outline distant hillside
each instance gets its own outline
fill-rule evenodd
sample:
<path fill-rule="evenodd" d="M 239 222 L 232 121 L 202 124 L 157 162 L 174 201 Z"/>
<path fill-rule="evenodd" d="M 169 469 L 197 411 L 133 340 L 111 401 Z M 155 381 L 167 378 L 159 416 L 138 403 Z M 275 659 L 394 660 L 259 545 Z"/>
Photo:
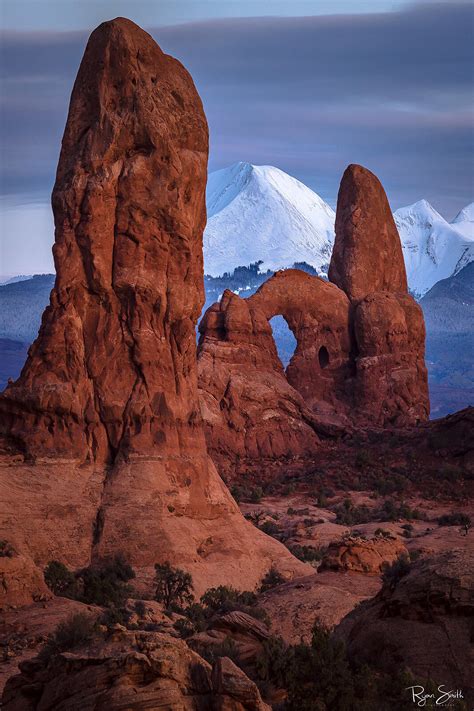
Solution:
<path fill-rule="evenodd" d="M 420 302 L 424 313 L 427 332 L 426 345 L 426 358 L 429 374 L 432 416 L 437 417 L 474 403 L 474 263 L 470 263 L 455 275 L 440 281 L 431 288 Z"/>
<path fill-rule="evenodd" d="M 474 262 L 471 262 L 455 275 L 437 282 L 427 293 L 420 302 L 424 312 L 426 325 L 430 334 L 439 333 L 474 333 Z"/>
<path fill-rule="evenodd" d="M 45 275 L 36 275 L 29 279 L 10 283 L 0 286 L 0 337 L 17 341 L 31 343 L 36 337 L 41 321 L 42 314 L 49 301 L 50 292 L 54 284 L 55 277 L 52 273 Z"/>

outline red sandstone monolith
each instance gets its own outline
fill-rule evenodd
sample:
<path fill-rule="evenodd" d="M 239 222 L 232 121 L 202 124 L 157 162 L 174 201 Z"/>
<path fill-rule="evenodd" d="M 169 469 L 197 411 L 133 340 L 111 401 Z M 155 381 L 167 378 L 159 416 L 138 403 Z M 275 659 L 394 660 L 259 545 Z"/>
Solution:
<path fill-rule="evenodd" d="M 205 197 L 209 133 L 202 104 L 189 74 L 178 61 L 164 54 L 151 37 L 127 19 L 119 18 L 98 27 L 90 37 L 73 90 L 53 194 L 56 282 L 38 335 L 19 379 L 0 398 L 4 446 L 11 455 L 2 471 L 1 535 L 41 567 L 54 558 L 76 567 L 122 552 L 139 572 L 139 581 L 150 590 L 154 563 L 167 560 L 192 572 L 197 592 L 218 583 L 254 588 L 274 562 L 288 575 L 307 569 L 284 548 L 245 521 L 208 457 L 198 401 L 195 326 L 203 301 L 202 235 L 206 220 Z"/>
<path fill-rule="evenodd" d="M 345 171 L 339 188 L 336 217 L 336 236 L 329 269 L 329 280 L 341 288 L 352 301 L 357 301 L 372 293 L 382 291 L 407 293 L 408 289 L 404 262 L 400 239 L 383 186 L 376 176 L 367 169 L 359 165 L 351 164 Z"/>

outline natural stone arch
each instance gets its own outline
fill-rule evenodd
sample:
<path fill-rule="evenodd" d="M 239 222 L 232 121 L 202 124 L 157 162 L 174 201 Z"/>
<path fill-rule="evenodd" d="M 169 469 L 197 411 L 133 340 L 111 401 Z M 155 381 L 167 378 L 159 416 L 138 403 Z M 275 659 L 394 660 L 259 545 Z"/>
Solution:
<path fill-rule="evenodd" d="M 301 394 L 314 411 L 325 411 L 337 405 L 337 410 L 341 409 L 340 398 L 344 399 L 346 380 L 350 371 L 351 344 L 349 323 L 350 313 L 350 303 L 346 294 L 336 286 L 320 278 L 299 270 L 290 269 L 278 272 L 260 287 L 258 291 L 247 300 L 251 309 L 262 313 L 268 320 L 280 314 L 287 322 L 297 341 L 296 349 L 286 370 L 287 381 Z"/>

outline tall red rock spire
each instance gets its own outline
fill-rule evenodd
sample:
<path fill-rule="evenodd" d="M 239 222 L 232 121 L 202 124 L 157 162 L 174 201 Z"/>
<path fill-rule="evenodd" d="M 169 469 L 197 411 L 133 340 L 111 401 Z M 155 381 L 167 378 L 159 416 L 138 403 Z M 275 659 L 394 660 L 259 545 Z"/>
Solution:
<path fill-rule="evenodd" d="M 151 37 L 127 19 L 120 18 L 103 24 L 91 34 L 73 90 L 52 199 L 56 227 L 54 250 L 57 278 L 42 325 L 19 380 L 8 388 L 1 402 L 9 433 L 15 436 L 29 456 L 73 455 L 80 459 L 113 462 L 120 452 L 179 451 L 185 440 L 189 446 L 204 447 L 198 422 L 194 327 L 203 303 L 202 233 L 206 222 L 205 198 L 208 146 L 208 130 L 202 104 L 189 74 L 178 61 L 164 54 Z"/>
<path fill-rule="evenodd" d="M 151 590 L 155 562 L 169 561 L 192 572 L 197 593 L 220 583 L 255 588 L 273 563 L 289 576 L 308 567 L 293 557 L 285 547 L 261 533 L 243 517 L 208 457 L 198 400 L 195 325 L 203 303 L 202 235 L 205 224 L 205 191 L 209 134 L 202 104 L 189 75 L 179 62 L 163 53 L 150 36 L 130 21 L 121 18 L 102 24 L 90 37 L 73 91 L 53 195 L 56 232 L 54 250 L 57 278 L 40 330 L 21 375 L 0 398 L 3 433 L 10 456 L 0 471 L 0 497 L 5 515 L 0 515 L 0 537 L 10 541 L 17 551 L 42 567 L 53 558 L 79 568 L 94 560 L 122 552 L 137 570 L 139 581 Z"/>
<path fill-rule="evenodd" d="M 336 217 L 336 236 L 329 271 L 329 279 L 346 293 L 352 301 L 357 301 L 374 292 L 385 291 L 397 293 L 408 293 L 408 288 L 402 250 L 399 236 L 384 189 L 377 177 L 367 169 L 359 165 L 350 164 L 345 171 L 339 189 Z"/>

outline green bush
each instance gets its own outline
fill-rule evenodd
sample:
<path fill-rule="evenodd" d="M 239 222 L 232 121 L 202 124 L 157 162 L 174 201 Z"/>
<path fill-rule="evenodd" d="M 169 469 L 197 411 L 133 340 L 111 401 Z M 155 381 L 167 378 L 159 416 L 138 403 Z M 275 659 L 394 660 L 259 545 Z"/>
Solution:
<path fill-rule="evenodd" d="M 266 521 L 261 525 L 260 530 L 269 535 L 277 539 L 281 532 L 279 526 L 273 521 Z"/>
<path fill-rule="evenodd" d="M 380 536 L 380 537 L 388 539 L 389 538 L 393 538 L 392 534 L 388 531 L 384 529 L 380 528 L 377 528 L 374 533 L 376 537 Z"/>
<path fill-rule="evenodd" d="M 411 569 L 411 563 L 410 559 L 406 554 L 402 554 L 392 563 L 385 563 L 383 567 L 382 580 L 389 588 L 393 590 L 401 579 L 409 573 Z"/>
<path fill-rule="evenodd" d="M 364 468 L 372 463 L 372 458 L 370 452 L 366 449 L 360 449 L 357 453 L 355 459 L 355 466 L 358 468 Z"/>
<path fill-rule="evenodd" d="M 120 554 L 111 560 L 96 566 L 92 566 L 81 571 L 78 576 L 82 582 L 83 589 L 80 598 L 84 603 L 117 608 L 123 607 L 126 600 L 132 594 L 132 588 L 127 582 L 134 578 L 135 574 L 132 568 Z"/>
<path fill-rule="evenodd" d="M 450 514 L 444 514 L 438 518 L 438 524 L 441 526 L 458 526 L 469 529 L 472 524 L 470 517 L 466 514 L 462 513 L 456 513 L 454 512 Z"/>
<path fill-rule="evenodd" d="M 77 598 L 77 588 L 75 575 L 61 562 L 53 560 L 46 567 L 44 571 L 44 577 L 47 587 L 56 595 L 71 598 Z"/>
<path fill-rule="evenodd" d="M 254 592 L 246 591 L 241 592 L 229 586 L 220 586 L 215 588 L 211 588 L 206 591 L 201 598 L 201 602 L 206 611 L 206 615 L 211 616 L 218 614 L 223 614 L 233 611 L 239 611 L 244 612 L 268 625 L 269 621 L 267 613 L 257 605 L 258 600 L 257 596 Z"/>
<path fill-rule="evenodd" d="M 145 617 L 146 611 L 146 606 L 144 601 L 142 600 L 136 600 L 135 603 L 134 608 L 137 615 L 141 619 Z"/>
<path fill-rule="evenodd" d="M 169 562 L 162 564 L 155 564 L 155 581 L 156 585 L 155 596 L 156 601 L 162 602 L 167 609 L 174 605 L 182 607 L 186 604 L 190 604 L 194 600 L 192 576 L 188 573 L 178 568 L 173 568 Z"/>
<path fill-rule="evenodd" d="M 222 614 L 237 609 L 239 605 L 249 606 L 253 606 L 257 604 L 257 597 L 255 593 L 248 591 L 239 591 L 230 586 L 220 586 L 208 589 L 201 598 L 201 603 L 211 610 Z"/>
<path fill-rule="evenodd" d="M 95 631 L 95 621 L 91 616 L 84 613 L 75 613 L 57 626 L 55 631 L 48 639 L 40 654 L 41 658 L 46 661 L 50 659 L 53 655 L 87 644 L 93 638 Z"/>
<path fill-rule="evenodd" d="M 260 486 L 252 487 L 241 484 L 236 484 L 231 487 L 231 494 L 238 504 L 243 501 L 253 503 L 259 503 L 264 494 L 263 490 Z"/>
<path fill-rule="evenodd" d="M 231 638 L 227 637 L 223 642 L 215 645 L 197 645 L 193 644 L 193 649 L 199 653 L 209 664 L 214 665 L 218 658 L 223 657 L 228 657 L 238 666 L 242 666 L 241 659 L 236 644 Z"/>
<path fill-rule="evenodd" d="M 285 580 L 278 570 L 273 566 L 272 566 L 263 578 L 261 583 L 260 590 L 261 593 L 265 592 L 284 583 Z"/>
<path fill-rule="evenodd" d="M 118 624 L 127 627 L 131 617 L 130 611 L 125 608 L 110 607 L 100 616 L 100 623 L 108 628 L 112 628 Z"/>
<path fill-rule="evenodd" d="M 122 607 L 132 592 L 132 587 L 126 583 L 134 578 L 135 574 L 132 568 L 120 554 L 116 557 L 99 565 L 91 566 L 82 570 L 75 574 L 59 561 L 51 561 L 47 566 L 44 572 L 45 582 L 55 595 L 67 597 L 91 604 L 107 607 Z"/>
<path fill-rule="evenodd" d="M 324 549 L 312 546 L 306 545 L 295 544 L 288 547 L 290 552 L 301 561 L 313 563 L 314 562 L 322 560 L 324 553 Z"/>
<path fill-rule="evenodd" d="M 374 513 L 366 505 L 354 506 L 350 498 L 344 500 L 343 505 L 336 508 L 336 523 L 348 526 L 357 525 L 363 523 L 368 523 L 374 519 Z"/>
<path fill-rule="evenodd" d="M 173 627 L 182 639 L 186 639 L 193 635 L 197 631 L 192 621 L 186 618 L 180 618 L 174 622 Z"/>
<path fill-rule="evenodd" d="M 391 498 L 384 501 L 380 514 L 381 520 L 390 521 L 396 521 L 400 519 L 409 519 L 407 520 L 418 519 L 421 517 L 420 512 L 416 509 L 412 509 L 406 504 L 402 502 L 399 506 Z"/>
<path fill-rule="evenodd" d="M 411 485 L 409 479 L 400 474 L 389 474 L 376 480 L 374 486 L 376 491 L 383 496 L 395 494 L 402 494 L 408 491 Z"/>

